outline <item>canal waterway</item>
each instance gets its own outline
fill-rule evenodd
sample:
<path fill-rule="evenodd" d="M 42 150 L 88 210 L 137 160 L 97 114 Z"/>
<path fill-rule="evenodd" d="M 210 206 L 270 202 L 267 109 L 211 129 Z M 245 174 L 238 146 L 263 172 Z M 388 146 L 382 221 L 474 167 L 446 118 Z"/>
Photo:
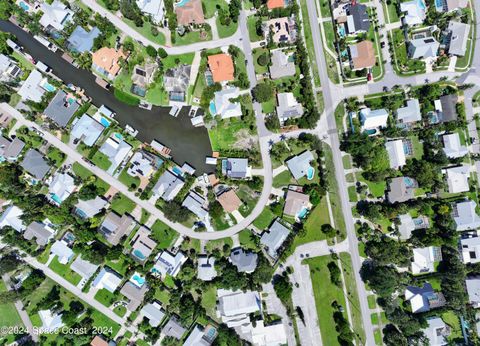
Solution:
<path fill-rule="evenodd" d="M 147 110 L 125 104 L 115 98 L 113 92 L 100 87 L 95 81 L 95 77 L 90 71 L 76 68 L 61 57 L 62 51 L 53 52 L 38 42 L 33 36 L 11 22 L 0 20 L 0 31 L 7 32 L 15 35 L 19 44 L 36 60 L 40 60 L 52 68 L 53 72 L 67 84 L 71 83 L 76 86 L 82 88 L 96 106 L 105 105 L 116 113 L 116 119 L 123 128 L 127 124 L 138 130 L 137 138 L 144 142 L 149 143 L 154 139 L 172 149 L 171 155 L 178 164 L 188 163 L 196 168 L 196 174 L 207 173 L 214 171 L 215 166 L 205 165 L 205 157 L 211 155 L 212 151 L 207 130 L 203 127 L 193 127 L 188 116 L 189 107 L 184 107 L 176 119 L 169 115 L 170 107 L 158 107 L 154 106 L 151 110 Z"/>

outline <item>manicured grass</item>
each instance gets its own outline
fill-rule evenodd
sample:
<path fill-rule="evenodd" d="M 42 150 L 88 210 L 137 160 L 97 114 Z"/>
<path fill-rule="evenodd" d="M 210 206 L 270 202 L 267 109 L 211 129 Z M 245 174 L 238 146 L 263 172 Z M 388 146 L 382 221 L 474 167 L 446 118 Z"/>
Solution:
<path fill-rule="evenodd" d="M 129 94 L 123 91 L 116 88 L 114 90 L 114 96 L 120 101 L 128 105 L 134 106 L 138 106 L 139 102 L 140 104 L 140 99 Z"/>
<path fill-rule="evenodd" d="M 354 186 L 349 186 L 348 189 L 348 193 L 350 202 L 357 202 L 358 200 L 357 196 L 356 187 Z"/>
<path fill-rule="evenodd" d="M 310 63 L 311 69 L 312 67 L 313 76 L 315 87 L 320 87 L 320 81 L 318 68 L 316 62 L 314 46 L 312 34 L 312 30 L 308 19 L 309 17 L 306 0 L 300 0 L 301 10 L 303 18 L 303 23 L 304 30 L 303 30 L 305 38 L 305 45 L 308 52 Z M 322 15 L 330 16 L 328 14 L 324 14 L 322 9 Z"/>
<path fill-rule="evenodd" d="M 385 21 L 388 23 L 394 23 L 400 20 L 397 11 L 398 1 L 394 0 L 393 0 L 389 2 L 382 2 L 385 16 Z"/>
<path fill-rule="evenodd" d="M 407 48 L 404 35 L 402 29 L 395 29 L 389 32 L 390 44 L 394 51 L 394 61 L 393 65 L 395 69 L 398 74 L 403 74 L 410 75 L 414 74 L 425 73 L 425 62 L 418 60 L 410 59 L 407 54 Z"/>
<path fill-rule="evenodd" d="M 329 256 L 323 256 L 305 260 L 304 263 L 309 264 L 315 301 L 323 345 L 337 345 L 339 344 L 337 339 L 338 335 L 335 322 L 333 319 L 333 314 L 335 311 L 331 304 L 335 301 L 345 308 L 345 298 L 341 288 L 333 284 L 330 280 L 330 274 L 327 265 L 333 259 Z M 348 318 L 345 310 L 345 318 Z"/>
<path fill-rule="evenodd" d="M 272 222 L 275 218 L 276 216 L 271 210 L 268 206 L 266 206 L 258 217 L 254 220 L 253 225 L 259 229 L 259 230 L 263 230 L 267 228 Z"/>
<path fill-rule="evenodd" d="M 370 316 L 372 325 L 374 325 L 374 326 L 379 324 L 379 317 L 377 313 L 372 313 Z"/>
<path fill-rule="evenodd" d="M 370 192 L 373 196 L 378 198 L 384 196 L 386 188 L 386 183 L 385 181 L 373 182 L 367 180 L 360 174 L 362 173 L 358 173 L 357 176 L 357 180 L 359 181 L 367 184 Z"/>
<path fill-rule="evenodd" d="M 57 168 L 61 167 L 66 158 L 66 155 L 61 151 L 55 147 L 51 146 L 50 146 L 47 153 L 47 158 L 50 159 Z"/>
<path fill-rule="evenodd" d="M 475 24 L 472 24 L 470 28 L 469 36 L 468 36 L 466 48 L 464 56 L 459 56 L 456 63 L 455 67 L 458 69 L 462 70 L 466 69 L 469 65 L 470 61 L 470 56 L 472 47 L 474 47 L 474 45 L 472 45 L 472 41 L 471 37 L 475 34 L 476 29 Z"/>
<path fill-rule="evenodd" d="M 23 70 L 31 71 L 35 69 L 36 69 L 35 65 L 24 57 L 24 56 L 19 53 L 15 51 L 10 55 L 16 60 L 17 60 L 19 67 Z M 24 76 L 22 76 L 22 80 L 24 78 L 27 78 L 24 73 Z"/>
<path fill-rule="evenodd" d="M 211 316 L 212 318 L 216 318 L 216 307 L 217 289 L 214 285 L 210 285 L 207 289 L 202 291 L 201 302 L 202 307 L 205 308 L 207 315 Z"/>
<path fill-rule="evenodd" d="M 69 268 L 68 264 L 66 265 L 61 264 L 58 260 L 59 259 L 56 255 L 50 263 L 49 266 L 50 270 L 51 269 L 55 272 L 74 285 L 76 285 L 80 282 L 82 278 L 81 277 L 78 273 L 74 272 Z"/>
<path fill-rule="evenodd" d="M 267 65 L 261 65 L 258 60 L 258 58 L 264 54 L 270 55 L 268 49 L 264 48 L 257 48 L 253 50 L 253 58 L 255 69 L 256 74 L 263 74 L 267 72 L 269 70 Z"/>
<path fill-rule="evenodd" d="M 280 188 L 295 183 L 295 181 L 292 176 L 290 172 L 290 171 L 287 170 L 280 173 L 274 177 L 273 182 L 273 187 L 278 188 Z"/>
<path fill-rule="evenodd" d="M 9 303 L 0 304 L 0 327 L 5 327 L 22 326 L 22 321 L 15 307 L 13 302 L 7 302 Z M 7 291 L 7 289 L 3 280 L 0 280 L 0 293 Z M 3 336 L 0 332 L 0 340 Z"/>
<path fill-rule="evenodd" d="M 147 222 L 151 215 L 148 211 L 142 208 L 140 222 L 141 224 L 145 224 Z"/>
<path fill-rule="evenodd" d="M 378 346 L 382 346 L 383 344 L 381 331 L 380 329 L 376 329 L 375 331 L 374 329 L 374 334 L 375 344 Z"/>
<path fill-rule="evenodd" d="M 449 325 L 451 329 L 451 333 L 449 337 L 448 338 L 449 341 L 451 341 L 459 339 L 463 341 L 463 339 L 460 322 L 458 315 L 455 312 L 451 311 L 447 311 L 441 315 L 442 320 L 447 324 Z"/>
<path fill-rule="evenodd" d="M 157 289 L 155 292 L 154 298 L 160 301 L 163 305 L 168 306 L 170 298 L 170 294 L 167 290 L 163 289 Z"/>
<path fill-rule="evenodd" d="M 104 330 L 106 330 L 107 337 L 109 336 L 113 339 L 116 335 L 120 329 L 120 325 L 116 323 L 112 320 L 103 314 L 96 310 L 94 310 L 91 316 L 93 320 L 93 326 L 97 327 L 98 328 L 104 328 Z M 109 331 L 110 330 L 113 332 L 109 333 Z"/>
<path fill-rule="evenodd" d="M 152 27 L 153 27 L 151 23 L 147 21 L 144 21 L 142 27 L 137 27 L 133 21 L 123 17 L 122 20 L 136 31 L 149 40 L 153 42 L 161 45 L 165 45 L 166 41 L 166 39 L 163 33 L 159 32 L 156 36 L 152 34 Z"/>
<path fill-rule="evenodd" d="M 230 119 L 224 120 L 218 122 L 216 126 L 208 130 L 208 131 L 213 151 L 220 151 L 223 149 L 231 149 L 233 145 L 237 142 L 239 138 L 237 136 L 241 130 L 243 132 L 248 131 L 247 124 L 239 118 L 234 118 Z"/>
<path fill-rule="evenodd" d="M 212 36 L 211 31 L 208 31 L 206 37 L 202 40 L 200 35 L 200 31 L 193 31 L 185 33 L 183 36 L 178 35 L 177 31 L 176 33 L 175 31 L 175 44 L 173 45 L 177 46 L 186 45 L 199 42 L 204 42 L 212 40 Z"/>
<path fill-rule="evenodd" d="M 346 235 L 346 229 L 339 192 L 338 191 L 338 182 L 335 175 L 335 170 L 333 162 L 333 154 L 331 148 L 326 144 L 323 146 L 325 155 L 325 167 L 327 167 L 327 171 L 326 178 L 327 179 L 329 188 L 328 189 L 333 217 L 334 227 L 341 232 L 337 240 L 340 241 L 344 239 Z"/>
<path fill-rule="evenodd" d="M 347 182 L 352 183 L 355 181 L 355 177 L 353 173 L 350 173 L 346 174 L 346 180 Z"/>
<path fill-rule="evenodd" d="M 225 0 L 209 1 L 211 0 L 202 0 L 202 5 L 204 9 L 204 14 L 205 18 L 210 18 L 214 16 L 220 7 L 221 8 L 228 8 L 228 5 Z"/>
<path fill-rule="evenodd" d="M 118 193 L 114 198 L 111 204 L 111 207 L 113 211 L 114 211 L 120 215 L 122 215 L 126 213 L 130 213 L 134 210 L 135 206 L 135 203 L 129 199 L 129 198 L 124 195 L 120 193 Z"/>
<path fill-rule="evenodd" d="M 101 152 L 99 151 L 97 151 L 91 159 L 92 162 L 98 167 L 104 170 L 108 170 L 111 165 L 111 163 L 107 156 Z"/>
<path fill-rule="evenodd" d="M 238 234 L 240 243 L 243 247 L 250 249 L 259 249 L 256 245 L 255 240 L 256 235 L 251 231 L 247 229 L 245 229 Z"/>
<path fill-rule="evenodd" d="M 247 23 L 250 41 L 253 42 L 255 42 L 260 41 L 264 39 L 263 35 L 258 35 L 256 29 L 256 24 L 258 17 L 256 16 L 249 16 L 247 19 Z"/>
<path fill-rule="evenodd" d="M 121 305 L 118 306 L 113 309 L 114 313 L 121 317 L 122 317 L 126 314 L 127 310 L 125 306 Z"/>
<path fill-rule="evenodd" d="M 232 245 L 233 247 L 233 242 L 231 238 L 222 238 L 224 239 L 212 240 L 208 241 L 205 247 L 206 251 L 209 253 L 210 253 L 215 249 L 219 249 L 217 250 L 223 251 L 224 244 L 225 245 L 229 245 L 231 249 Z"/>
<path fill-rule="evenodd" d="M 229 25 L 222 25 L 219 18 L 217 18 L 216 21 L 217 29 L 219 37 L 220 38 L 226 38 L 231 36 L 234 35 L 238 28 L 238 22 L 236 23 L 232 21 Z"/>
<path fill-rule="evenodd" d="M 115 302 L 118 300 L 116 295 L 103 288 L 97 292 L 94 297 L 95 301 L 96 300 L 107 307 L 109 307 Z"/>
<path fill-rule="evenodd" d="M 350 155 L 346 155 L 342 157 L 342 158 L 344 169 L 351 169 L 352 166 L 351 161 Z"/>
<path fill-rule="evenodd" d="M 140 183 L 140 178 L 131 176 L 127 172 L 127 168 L 125 168 L 120 174 L 118 178 L 118 180 L 128 187 L 130 188 L 134 188 L 135 189 L 139 187 Z"/>
<path fill-rule="evenodd" d="M 367 296 L 368 305 L 369 309 L 375 309 L 377 305 L 376 304 L 376 296 L 372 294 L 372 295 Z"/>
<path fill-rule="evenodd" d="M 333 25 L 329 20 L 328 22 L 324 22 L 322 23 L 325 33 L 327 47 L 334 53 L 336 52 L 335 45 L 334 47 L 335 41 L 335 35 Z"/>
<path fill-rule="evenodd" d="M 257 202 L 258 198 L 256 196 L 254 191 L 247 186 L 245 185 L 240 185 L 239 189 L 237 190 L 237 194 L 241 201 L 242 201 L 242 205 L 240 206 L 239 211 L 243 217 L 247 217 L 251 212 L 255 206 Z"/>
<path fill-rule="evenodd" d="M 166 249 L 173 245 L 174 242 L 178 236 L 178 233 L 170 228 L 160 220 L 157 220 L 152 227 L 152 236 L 158 243 L 157 247 L 160 249 Z"/>

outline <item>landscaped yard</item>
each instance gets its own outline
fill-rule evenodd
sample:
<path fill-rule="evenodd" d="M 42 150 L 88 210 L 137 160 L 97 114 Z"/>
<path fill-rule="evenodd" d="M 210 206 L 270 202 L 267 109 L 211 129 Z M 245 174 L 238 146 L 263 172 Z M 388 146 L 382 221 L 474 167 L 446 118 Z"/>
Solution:
<path fill-rule="evenodd" d="M 118 193 L 114 198 L 111 204 L 111 209 L 120 215 L 121 215 L 132 212 L 136 205 L 136 204 L 127 197 L 124 195 L 120 193 Z"/>
<path fill-rule="evenodd" d="M 127 310 L 125 306 L 121 305 L 119 305 L 113 309 L 114 313 L 121 317 L 122 317 L 126 314 Z"/>
<path fill-rule="evenodd" d="M 384 16 L 385 14 L 385 20 L 387 24 L 390 23 L 394 23 L 400 20 L 397 12 L 398 2 L 397 0 L 390 0 L 392 1 L 388 1 L 382 2 L 383 6 Z"/>
<path fill-rule="evenodd" d="M 254 220 L 253 225 L 259 229 L 260 230 L 266 229 L 271 223 L 276 216 L 271 210 L 270 207 L 266 206 L 257 218 Z"/>
<path fill-rule="evenodd" d="M 414 74 L 425 73 L 425 62 L 420 60 L 410 59 L 407 54 L 407 48 L 405 38 L 402 29 L 395 29 L 389 32 L 389 38 L 390 44 L 394 51 L 394 56 L 395 60 L 393 64 L 395 69 L 398 74 L 403 74 L 410 75 Z"/>
<path fill-rule="evenodd" d="M 66 155 L 61 151 L 55 147 L 51 146 L 50 146 L 47 152 L 47 158 L 51 160 L 54 165 L 58 168 L 62 165 L 66 158 Z"/>
<path fill-rule="evenodd" d="M 243 247 L 250 249 L 254 249 L 255 250 L 259 248 L 256 244 L 255 239 L 256 235 L 251 231 L 247 229 L 245 229 L 238 234 L 240 243 Z"/>
<path fill-rule="evenodd" d="M 131 176 L 127 172 L 127 168 L 125 168 L 120 174 L 118 178 L 120 182 L 121 182 L 125 185 L 130 188 L 138 188 L 140 184 L 140 178 Z"/>
<path fill-rule="evenodd" d="M 77 285 L 81 280 L 82 279 L 80 275 L 75 272 L 71 271 L 68 265 L 64 265 L 59 262 L 57 257 L 56 255 L 50 263 L 49 266 L 50 270 L 51 269 L 55 272 L 74 285 Z"/>
<path fill-rule="evenodd" d="M 99 151 L 97 151 L 91 159 L 92 162 L 98 167 L 104 170 L 108 170 L 108 169 L 111 165 L 111 163 L 107 156 L 101 152 Z"/>
<path fill-rule="evenodd" d="M 375 182 L 369 181 L 364 178 L 363 177 L 361 173 L 357 173 L 356 177 L 358 181 L 362 182 L 367 184 L 370 192 L 374 197 L 380 197 L 384 196 L 386 188 L 386 183 L 384 180 L 377 182 Z"/>
<path fill-rule="evenodd" d="M 264 59 L 264 57 L 268 57 L 267 61 L 266 62 L 270 61 L 270 54 L 267 48 L 257 48 L 253 50 L 253 58 L 255 69 L 255 73 L 258 74 L 263 74 L 269 71 L 267 64 L 266 65 L 262 59 Z"/>
<path fill-rule="evenodd" d="M 280 173 L 274 177 L 273 182 L 273 187 L 278 188 L 280 188 L 295 183 L 295 181 L 292 176 L 290 172 L 290 171 L 287 170 Z"/>
<path fill-rule="evenodd" d="M 219 151 L 229 149 L 231 149 L 234 145 L 239 139 L 239 135 L 243 132 L 249 133 L 246 122 L 238 118 L 232 118 L 219 121 L 216 126 L 212 128 L 208 131 L 213 151 Z"/>
<path fill-rule="evenodd" d="M 9 303 L 0 304 L 0 327 L 5 327 L 22 326 L 22 322 L 20 317 L 15 307 L 13 302 L 7 302 Z M 3 280 L 0 280 L 0 292 L 4 292 L 7 290 Z M 0 340 L 3 336 L 0 332 Z"/>
<path fill-rule="evenodd" d="M 118 300 L 118 297 L 114 294 L 103 288 L 102 288 L 95 294 L 94 299 L 101 303 L 107 307 L 110 307 L 114 302 Z"/>
<path fill-rule="evenodd" d="M 206 36 L 202 39 L 200 31 L 191 31 L 186 33 L 182 36 L 179 35 L 178 32 L 175 32 L 175 45 L 177 46 L 186 45 L 199 42 L 206 42 L 212 40 L 212 35 L 211 31 L 206 31 Z"/>
<path fill-rule="evenodd" d="M 178 233 L 170 228 L 160 220 L 157 220 L 152 227 L 152 236 L 158 243 L 158 249 L 166 249 L 172 245 L 175 240 L 178 236 Z"/>
<path fill-rule="evenodd" d="M 258 19 L 258 17 L 256 16 L 249 16 L 247 19 L 247 24 L 248 28 L 249 36 L 251 42 L 255 42 L 260 41 L 264 39 L 263 35 L 258 35 L 256 29 L 256 23 Z"/>
<path fill-rule="evenodd" d="M 201 303 L 202 307 L 204 307 L 206 311 L 207 315 L 211 316 L 212 318 L 216 318 L 216 309 L 217 289 L 214 285 L 210 285 L 207 289 L 202 292 Z"/>

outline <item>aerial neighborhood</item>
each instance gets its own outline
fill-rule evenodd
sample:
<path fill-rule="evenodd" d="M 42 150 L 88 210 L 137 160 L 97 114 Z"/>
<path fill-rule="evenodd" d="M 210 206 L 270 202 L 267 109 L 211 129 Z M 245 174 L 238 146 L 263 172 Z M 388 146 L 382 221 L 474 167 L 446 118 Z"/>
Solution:
<path fill-rule="evenodd" d="M 480 54 L 476 38 L 476 17 L 480 4 L 473 0 L 390 0 L 386 1 L 314 0 L 14 0 L 0 3 L 0 345 L 161 345 L 166 346 L 397 345 L 477 345 L 480 333 L 480 206 L 479 202 Z"/>

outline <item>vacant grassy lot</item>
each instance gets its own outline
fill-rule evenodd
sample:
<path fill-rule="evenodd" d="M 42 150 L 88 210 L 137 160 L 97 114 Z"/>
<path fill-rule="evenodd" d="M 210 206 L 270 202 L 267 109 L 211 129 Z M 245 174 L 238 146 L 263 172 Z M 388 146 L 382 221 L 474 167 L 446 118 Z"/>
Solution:
<path fill-rule="evenodd" d="M 158 243 L 158 249 L 165 249 L 171 246 L 177 237 L 178 237 L 178 233 L 170 228 L 160 220 L 157 220 L 152 227 L 152 236 Z"/>
<path fill-rule="evenodd" d="M 95 165 L 104 170 L 108 170 L 111 165 L 111 163 L 107 156 L 101 152 L 99 151 L 97 151 L 91 159 L 91 160 Z"/>
<path fill-rule="evenodd" d="M 117 302 L 117 296 L 114 294 L 103 288 L 97 292 L 94 297 L 94 299 L 106 306 L 108 307 L 112 305 L 116 300 Z"/>
<path fill-rule="evenodd" d="M 135 207 L 135 203 L 129 199 L 129 198 L 124 195 L 120 193 L 118 193 L 114 198 L 111 204 L 111 209 L 120 215 L 122 215 L 126 213 L 131 213 Z"/>

